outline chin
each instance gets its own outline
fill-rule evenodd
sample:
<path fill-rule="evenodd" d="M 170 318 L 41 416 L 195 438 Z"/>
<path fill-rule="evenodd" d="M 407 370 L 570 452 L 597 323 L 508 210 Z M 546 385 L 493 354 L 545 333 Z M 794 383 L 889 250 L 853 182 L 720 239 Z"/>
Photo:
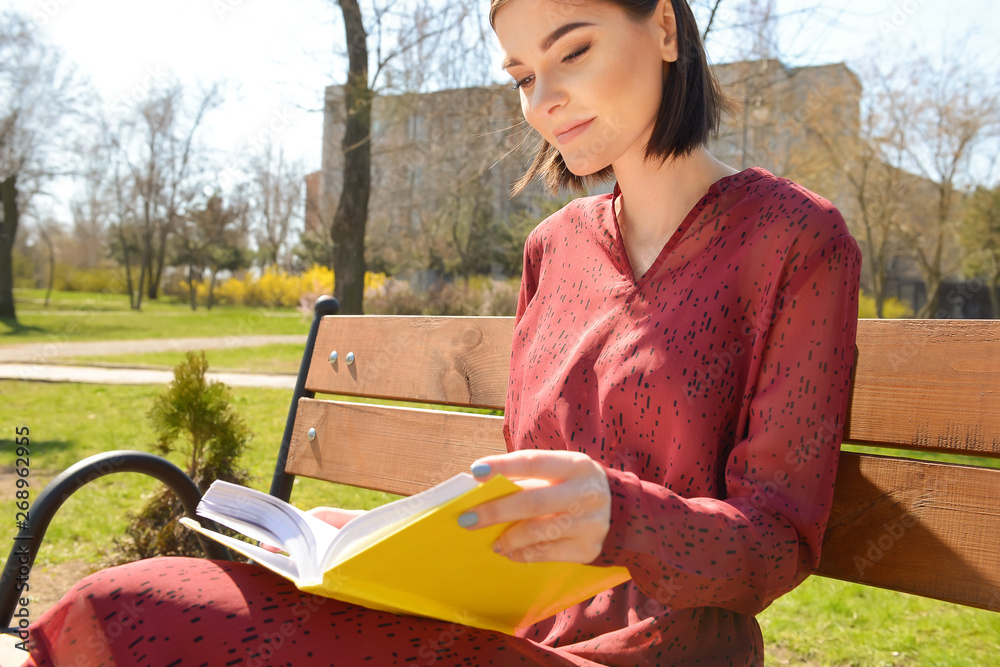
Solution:
<path fill-rule="evenodd" d="M 586 162 L 578 161 L 567 161 L 563 155 L 563 160 L 567 170 L 575 176 L 582 178 L 583 177 L 595 175 L 610 165 L 591 161 Z"/>

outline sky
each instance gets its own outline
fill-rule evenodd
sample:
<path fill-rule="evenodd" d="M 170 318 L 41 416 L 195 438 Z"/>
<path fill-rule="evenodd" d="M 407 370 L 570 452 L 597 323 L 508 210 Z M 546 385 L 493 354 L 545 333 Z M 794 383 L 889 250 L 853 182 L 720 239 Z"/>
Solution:
<path fill-rule="evenodd" d="M 1 0 L 0 4 L 29 15 L 47 36 L 91 80 L 109 107 L 140 99 L 152 83 L 175 77 L 192 89 L 225 79 L 226 104 L 212 115 L 205 128 L 209 143 L 226 154 L 258 145 L 268 137 L 311 171 L 319 168 L 322 132 L 322 91 L 327 84 L 343 82 L 345 65 L 334 53 L 344 39 L 336 0 L 171 0 Z M 777 0 L 779 53 L 790 66 L 844 62 L 861 68 L 870 58 L 906 59 L 918 53 L 932 58 L 963 57 L 994 81 L 1000 76 L 1000 3 L 984 0 L 843 0 L 839 1 Z M 711 61 L 724 63 L 739 55 L 739 41 L 733 31 L 719 30 L 708 40 Z M 736 2 L 723 3 L 718 26 L 734 22 L 726 13 Z"/>

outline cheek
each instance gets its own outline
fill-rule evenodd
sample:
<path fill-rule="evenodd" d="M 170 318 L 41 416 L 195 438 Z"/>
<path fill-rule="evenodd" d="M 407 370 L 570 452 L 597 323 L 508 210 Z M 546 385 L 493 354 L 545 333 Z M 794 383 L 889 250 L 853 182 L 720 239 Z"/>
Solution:
<path fill-rule="evenodd" d="M 533 127 L 536 125 L 532 122 L 534 117 L 531 115 L 526 97 L 523 92 L 519 92 L 520 100 L 520 104 L 522 115 L 529 124 Z"/>

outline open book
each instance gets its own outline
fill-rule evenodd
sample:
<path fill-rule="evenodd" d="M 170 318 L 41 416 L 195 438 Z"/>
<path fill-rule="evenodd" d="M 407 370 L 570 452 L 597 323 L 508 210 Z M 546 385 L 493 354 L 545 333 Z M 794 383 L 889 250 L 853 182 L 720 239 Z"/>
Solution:
<path fill-rule="evenodd" d="M 197 513 L 251 538 L 281 548 L 287 555 L 274 553 L 205 528 L 187 517 L 181 522 L 295 583 L 301 590 L 384 611 L 418 615 L 511 634 L 630 579 L 628 569 L 558 562 L 516 563 L 491 551 L 506 524 L 470 531 L 457 525 L 458 515 L 475 506 L 521 489 L 502 475 L 481 484 L 465 472 L 419 494 L 371 510 L 338 529 L 264 493 L 225 482 L 214 482 L 198 506 Z"/>

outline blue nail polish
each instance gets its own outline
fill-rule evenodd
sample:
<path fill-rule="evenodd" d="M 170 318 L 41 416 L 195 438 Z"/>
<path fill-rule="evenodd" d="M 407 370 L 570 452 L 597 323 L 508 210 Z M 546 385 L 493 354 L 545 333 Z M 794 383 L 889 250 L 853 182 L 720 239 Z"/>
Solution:
<path fill-rule="evenodd" d="M 471 472 L 473 476 L 479 478 L 484 477 L 490 474 L 491 468 L 488 463 L 478 463 L 471 466 Z"/>
<path fill-rule="evenodd" d="M 474 512 L 466 512 L 459 516 L 458 521 L 459 526 L 465 528 L 470 528 L 474 526 L 478 523 L 478 515 Z"/>

